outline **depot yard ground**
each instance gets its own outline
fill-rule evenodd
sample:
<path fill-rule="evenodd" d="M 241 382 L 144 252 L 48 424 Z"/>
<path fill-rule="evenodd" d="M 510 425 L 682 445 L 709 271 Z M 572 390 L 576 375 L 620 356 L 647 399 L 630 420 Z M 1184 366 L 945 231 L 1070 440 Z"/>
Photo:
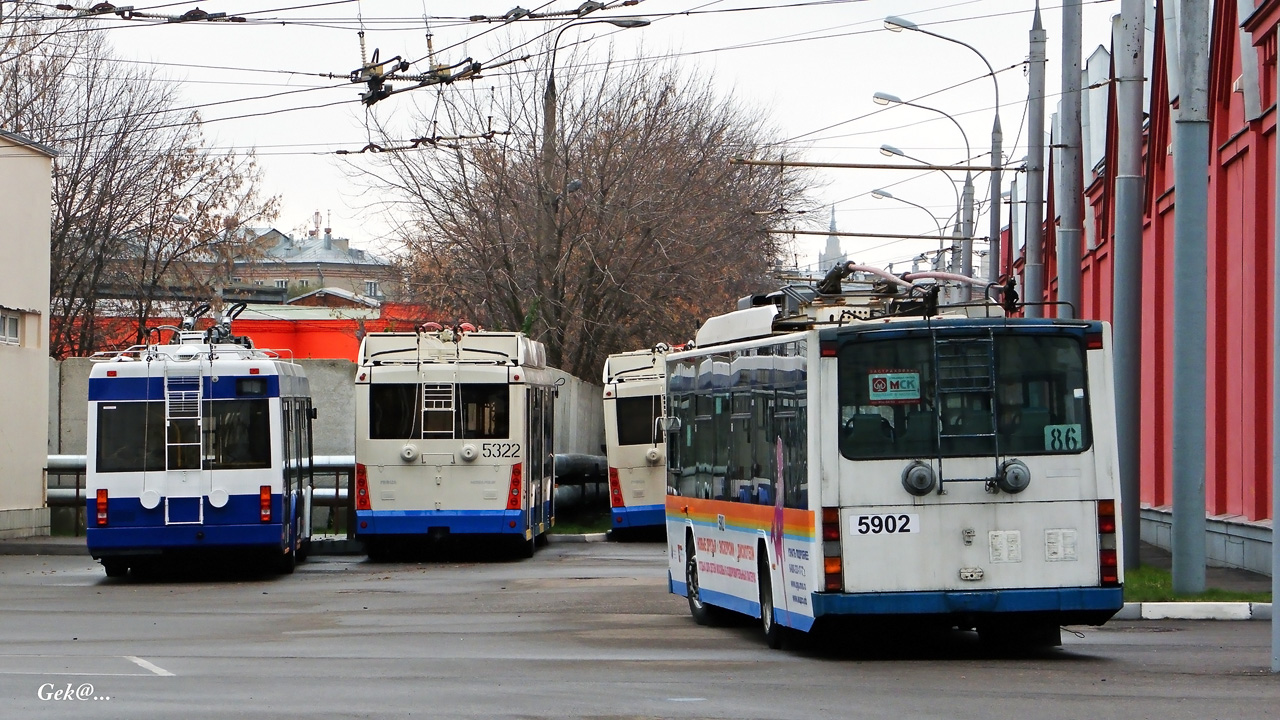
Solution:
<path fill-rule="evenodd" d="M 950 633 L 923 639 L 886 633 L 824 638 L 814 645 L 787 651 L 768 651 L 754 622 L 714 629 L 694 625 L 683 598 L 668 595 L 664 546 L 651 543 L 555 542 L 528 561 L 447 559 L 430 562 L 372 563 L 358 555 L 313 557 L 289 577 L 226 568 L 141 579 L 109 580 L 87 555 L 0 555 L 0 698 L 7 716 L 29 718 L 104 717 L 157 718 L 186 717 L 703 717 L 734 718 L 893 717 L 1002 718 L 1045 717 L 1203 717 L 1270 718 L 1280 703 L 1280 679 L 1270 673 L 1267 625 L 1259 622 L 1113 621 L 1102 628 L 1074 627 L 1061 648 L 1011 656 L 988 654 L 972 633 Z M 87 686 L 98 700 L 41 700 L 40 690 Z"/>

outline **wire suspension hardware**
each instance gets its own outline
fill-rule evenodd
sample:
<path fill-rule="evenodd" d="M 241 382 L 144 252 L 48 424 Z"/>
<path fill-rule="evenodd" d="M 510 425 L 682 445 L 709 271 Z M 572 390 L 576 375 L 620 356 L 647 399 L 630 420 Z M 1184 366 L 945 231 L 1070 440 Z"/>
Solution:
<path fill-rule="evenodd" d="M 108 2 L 99 2 L 87 8 L 80 8 L 64 3 L 57 4 L 55 8 L 62 11 L 75 12 L 79 18 L 114 14 L 125 20 L 146 19 L 163 20 L 168 23 L 197 22 L 203 21 L 243 23 L 248 21 L 242 16 L 229 16 L 224 12 L 209 13 L 197 7 L 180 15 L 168 15 L 137 10 L 132 6 L 116 6 Z"/>

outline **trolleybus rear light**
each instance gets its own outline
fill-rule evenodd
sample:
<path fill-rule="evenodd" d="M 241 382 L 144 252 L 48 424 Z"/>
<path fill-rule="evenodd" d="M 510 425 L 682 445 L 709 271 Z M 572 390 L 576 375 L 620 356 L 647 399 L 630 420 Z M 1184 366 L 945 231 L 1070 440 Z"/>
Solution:
<path fill-rule="evenodd" d="M 838 351 L 837 344 L 832 341 L 820 342 L 820 357 L 837 357 Z"/>
<path fill-rule="evenodd" d="M 252 375 L 256 375 L 260 374 L 260 368 L 250 368 L 249 370 L 249 374 Z"/>
<path fill-rule="evenodd" d="M 615 508 L 624 506 L 624 501 L 621 489 L 618 470 L 614 467 L 610 467 L 608 471 L 611 507 Z"/>
<path fill-rule="evenodd" d="M 271 503 L 272 499 L 271 494 L 271 487 L 268 485 L 262 485 L 260 488 L 260 520 L 263 522 L 270 522 L 272 514 Z"/>
<path fill-rule="evenodd" d="M 1116 550 L 1112 549 L 1108 550 L 1100 550 L 1100 557 L 1101 581 L 1103 585 L 1119 585 L 1119 580 L 1118 567 Z"/>
<path fill-rule="evenodd" d="M 355 483 L 356 505 L 356 510 L 371 510 L 371 503 L 368 488 L 367 469 L 365 465 L 361 464 L 356 464 L 355 469 Z"/>
<path fill-rule="evenodd" d="M 824 508 L 822 517 L 823 527 L 823 540 L 840 540 L 839 513 L 839 508 Z"/>
<path fill-rule="evenodd" d="M 842 565 L 840 539 L 840 513 L 839 508 L 822 508 L 822 538 L 824 573 L 824 590 L 829 591 L 842 591 Z"/>
<path fill-rule="evenodd" d="M 1086 349 L 1091 350 L 1103 349 L 1103 335 L 1100 333 L 1088 333 L 1085 337 Z"/>
<path fill-rule="evenodd" d="M 96 493 L 96 525 L 103 526 L 107 525 L 108 519 L 108 489 L 98 489 Z"/>
<path fill-rule="evenodd" d="M 1116 586 L 1120 585 L 1116 543 L 1116 528 L 1115 505 L 1114 500 L 1100 500 L 1097 505 L 1099 541 L 1099 564 L 1101 584 L 1105 586 Z"/>
<path fill-rule="evenodd" d="M 510 486 L 507 504 L 507 510 L 520 510 L 522 507 L 522 463 L 512 465 L 510 480 Z"/>
<path fill-rule="evenodd" d="M 1115 505 L 1113 500 L 1102 500 L 1098 502 L 1098 532 L 1104 534 L 1112 534 L 1116 532 L 1115 511 Z"/>
<path fill-rule="evenodd" d="M 840 591 L 842 588 L 842 563 L 841 559 L 838 555 L 824 557 L 824 588 L 828 591 Z"/>

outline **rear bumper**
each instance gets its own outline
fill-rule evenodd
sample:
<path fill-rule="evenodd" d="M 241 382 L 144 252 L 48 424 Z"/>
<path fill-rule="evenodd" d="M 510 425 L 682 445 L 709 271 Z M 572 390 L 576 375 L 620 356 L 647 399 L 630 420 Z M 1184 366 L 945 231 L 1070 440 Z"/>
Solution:
<path fill-rule="evenodd" d="M 997 614 L 1031 613 L 1056 616 L 1061 624 L 1101 624 L 1123 607 L 1123 591 L 1120 587 L 1109 588 L 1054 588 L 977 591 L 873 593 L 860 594 L 814 593 L 812 597 L 815 616 L 832 615 L 907 615 L 974 616 Z"/>
<path fill-rule="evenodd" d="M 451 534 L 514 534 L 523 535 L 526 531 L 525 510 L 480 511 L 365 511 L 356 511 L 356 538 L 384 535 L 423 535 L 443 530 Z"/>
<path fill-rule="evenodd" d="M 86 530 L 87 547 L 91 556 L 96 559 L 121 556 L 155 556 L 187 550 L 245 548 L 283 548 L 282 526 L 278 523 L 264 523 L 259 525 L 174 525 L 158 527 L 90 528 Z"/>
<path fill-rule="evenodd" d="M 611 521 L 613 529 L 649 527 L 666 525 L 666 509 L 664 504 L 653 505 L 622 507 L 611 507 Z"/>

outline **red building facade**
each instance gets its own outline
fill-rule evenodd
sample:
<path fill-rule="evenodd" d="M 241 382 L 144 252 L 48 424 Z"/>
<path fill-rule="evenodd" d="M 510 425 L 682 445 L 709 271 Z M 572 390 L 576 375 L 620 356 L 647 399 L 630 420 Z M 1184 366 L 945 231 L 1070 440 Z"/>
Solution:
<path fill-rule="evenodd" d="M 1210 517 L 1245 533 L 1270 534 L 1271 502 L 1272 363 L 1276 345 L 1272 323 L 1275 216 L 1277 25 L 1280 21 L 1280 0 L 1264 0 L 1248 18 L 1239 18 L 1235 0 L 1220 0 L 1214 5 L 1209 86 L 1211 123 L 1208 236 L 1208 344 L 1203 350 L 1206 370 L 1206 508 Z M 1172 501 L 1172 394 L 1174 266 L 1174 214 L 1176 203 L 1172 149 L 1173 120 L 1161 3 L 1157 1 L 1155 37 L 1147 123 L 1144 133 L 1145 210 L 1142 258 L 1141 425 L 1141 499 L 1145 509 L 1168 509 Z M 1086 192 L 1086 212 L 1092 213 L 1096 242 L 1082 257 L 1082 316 L 1111 320 L 1115 283 L 1127 281 L 1113 276 L 1113 165 L 1108 158 L 1097 168 Z M 1054 256 L 1055 234 L 1052 219 L 1045 229 L 1044 250 L 1047 277 L 1053 278 L 1059 258 Z M 1107 158 L 1115 157 L 1116 126 L 1113 93 L 1107 123 Z M 1049 281 L 1046 296 L 1054 300 L 1056 282 Z"/>

